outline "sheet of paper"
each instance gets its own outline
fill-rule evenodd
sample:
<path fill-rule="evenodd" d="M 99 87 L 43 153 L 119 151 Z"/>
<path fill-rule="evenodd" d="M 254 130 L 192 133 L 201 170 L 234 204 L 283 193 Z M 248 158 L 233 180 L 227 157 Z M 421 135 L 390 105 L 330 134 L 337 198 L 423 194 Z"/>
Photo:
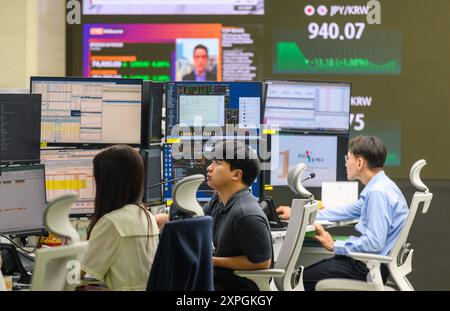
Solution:
<path fill-rule="evenodd" d="M 322 191 L 321 195 L 322 201 L 322 205 L 326 208 L 332 208 L 341 206 L 353 203 L 358 200 L 358 182 L 322 182 Z"/>

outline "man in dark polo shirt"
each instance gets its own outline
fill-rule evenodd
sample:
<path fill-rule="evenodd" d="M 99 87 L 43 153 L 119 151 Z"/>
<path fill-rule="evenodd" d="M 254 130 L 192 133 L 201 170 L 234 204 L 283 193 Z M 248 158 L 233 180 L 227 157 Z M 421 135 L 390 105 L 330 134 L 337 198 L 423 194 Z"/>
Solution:
<path fill-rule="evenodd" d="M 269 223 L 256 198 L 251 194 L 250 187 L 260 173 L 260 163 L 255 153 L 243 143 L 232 141 L 228 141 L 216 145 L 214 153 L 215 159 L 207 169 L 207 184 L 216 191 L 212 198 L 204 207 L 205 214 L 213 217 L 213 240 L 215 251 L 213 258 L 215 290 L 258 290 L 256 284 L 248 279 L 239 277 L 232 272 L 236 270 L 254 270 L 270 268 L 273 256 L 272 243 Z"/>

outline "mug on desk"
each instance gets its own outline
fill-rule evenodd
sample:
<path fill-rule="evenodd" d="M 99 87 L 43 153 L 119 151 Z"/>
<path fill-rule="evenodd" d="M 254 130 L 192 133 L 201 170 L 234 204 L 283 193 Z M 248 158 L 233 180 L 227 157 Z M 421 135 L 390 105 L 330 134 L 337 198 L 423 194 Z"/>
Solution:
<path fill-rule="evenodd" d="M 5 290 L 8 291 L 12 291 L 13 285 L 13 277 L 11 276 L 4 276 L 3 279 L 5 287 Z"/>

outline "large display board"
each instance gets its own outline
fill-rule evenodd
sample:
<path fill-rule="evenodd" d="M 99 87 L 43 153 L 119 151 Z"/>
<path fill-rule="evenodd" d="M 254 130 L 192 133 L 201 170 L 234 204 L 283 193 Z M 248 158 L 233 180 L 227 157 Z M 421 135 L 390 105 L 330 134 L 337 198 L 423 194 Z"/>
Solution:
<path fill-rule="evenodd" d="M 205 13 L 207 6 L 199 10 L 197 1 L 190 2 L 177 11 L 168 11 L 172 1 L 152 12 L 143 10 L 138 15 L 130 11 L 108 11 L 96 8 L 83 8 L 82 25 L 68 25 L 67 74 L 105 76 L 126 77 L 142 77 L 154 80 L 181 80 L 183 71 L 194 67 L 192 40 L 206 45 L 211 56 L 207 67 L 215 71 L 218 80 L 227 81 L 278 79 L 284 80 L 347 81 L 352 83 L 351 114 L 350 119 L 351 137 L 361 134 L 373 134 L 379 136 L 387 145 L 389 151 L 387 161 L 388 173 L 395 178 L 408 178 L 410 166 L 419 158 L 426 158 L 431 165 L 423 174 L 423 178 L 450 179 L 450 165 L 442 155 L 450 153 L 450 139 L 429 139 L 438 134 L 450 132 L 450 126 L 445 113 L 450 96 L 448 77 L 450 41 L 446 40 L 450 26 L 447 0 L 434 0 L 432 6 L 424 1 L 323 0 L 319 1 L 293 0 L 266 0 L 248 4 L 246 14 L 237 14 L 237 8 L 242 13 L 242 6 Z M 138 42 L 129 35 L 141 31 L 143 40 L 157 33 L 159 37 L 152 42 Z M 91 3 L 106 5 L 108 1 L 91 1 Z M 166 31 L 172 27 L 184 29 L 180 31 Z M 198 29 L 187 35 L 182 33 L 194 28 Z M 168 36 L 164 43 L 160 36 Z"/>

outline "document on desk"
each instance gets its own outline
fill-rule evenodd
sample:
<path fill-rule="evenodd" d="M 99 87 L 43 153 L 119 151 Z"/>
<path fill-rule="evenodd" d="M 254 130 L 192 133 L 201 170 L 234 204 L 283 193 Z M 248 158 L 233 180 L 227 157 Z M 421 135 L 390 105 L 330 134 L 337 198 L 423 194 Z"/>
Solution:
<path fill-rule="evenodd" d="M 322 182 L 322 191 L 321 195 L 322 201 L 322 205 L 326 208 L 332 208 L 350 204 L 356 202 L 358 199 L 358 182 Z"/>

